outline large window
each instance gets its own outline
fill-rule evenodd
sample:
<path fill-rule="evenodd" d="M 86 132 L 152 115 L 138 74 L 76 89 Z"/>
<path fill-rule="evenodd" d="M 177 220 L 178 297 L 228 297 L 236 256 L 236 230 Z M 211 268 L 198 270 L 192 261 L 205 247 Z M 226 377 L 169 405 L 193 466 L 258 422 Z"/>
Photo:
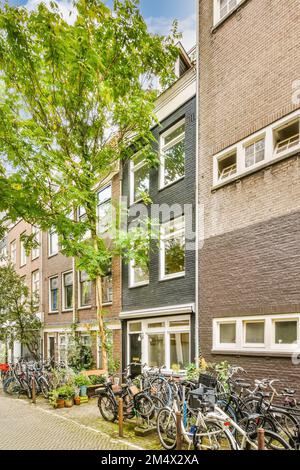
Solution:
<path fill-rule="evenodd" d="M 56 276 L 49 279 L 49 306 L 50 312 L 57 312 L 58 310 L 58 285 L 59 281 L 58 280 L 58 276 Z"/>
<path fill-rule="evenodd" d="M 11 263 L 16 264 L 16 243 L 15 239 L 12 243 L 11 241 L 10 248 L 10 257 Z"/>
<path fill-rule="evenodd" d="M 71 310 L 73 307 L 73 272 L 63 273 L 63 310 Z"/>
<path fill-rule="evenodd" d="M 67 365 L 68 359 L 68 335 L 64 334 L 59 334 L 59 361 L 61 362 L 65 365 Z"/>
<path fill-rule="evenodd" d="M 55 229 L 51 229 L 48 233 L 48 252 L 49 256 L 52 256 L 57 254 L 59 250 L 58 241 L 58 235 Z"/>
<path fill-rule="evenodd" d="M 143 156 L 138 154 L 136 157 L 134 157 L 130 164 L 130 203 L 133 204 L 142 200 L 144 195 L 149 194 L 149 167 Z"/>
<path fill-rule="evenodd" d="M 213 349 L 217 351 L 230 350 L 234 352 L 253 351 L 269 353 L 283 352 L 290 353 L 299 347 L 300 339 L 299 325 L 300 319 L 300 314 L 295 314 L 291 315 L 277 315 L 249 317 L 239 317 L 213 320 Z"/>
<path fill-rule="evenodd" d="M 111 225 L 112 221 L 112 207 L 111 202 L 112 194 L 112 190 L 111 186 L 109 186 L 99 191 L 98 196 L 97 216 L 98 218 L 98 233 L 103 236 L 109 229 Z"/>
<path fill-rule="evenodd" d="M 27 259 L 25 247 L 24 240 L 23 241 L 22 236 L 26 235 L 26 232 L 25 232 L 21 235 L 20 240 L 20 265 L 21 267 L 26 265 Z"/>
<path fill-rule="evenodd" d="M 151 367 L 160 367 L 164 366 L 169 370 L 177 371 L 182 370 L 189 364 L 191 355 L 190 348 L 190 320 L 189 316 L 170 317 L 154 318 L 136 322 L 129 322 L 128 329 L 128 362 L 134 359 Z"/>
<path fill-rule="evenodd" d="M 181 179 L 185 174 L 185 121 L 181 121 L 161 136 L 160 179 L 160 188 L 167 186 Z"/>
<path fill-rule="evenodd" d="M 89 278 L 86 272 L 82 271 L 79 274 L 79 293 L 80 307 L 87 307 L 91 306 L 92 300 L 92 283 Z"/>
<path fill-rule="evenodd" d="M 185 273 L 185 220 L 184 216 L 182 216 L 163 224 L 161 228 L 161 242 L 160 257 L 161 279 L 168 279 L 184 275 Z"/>
<path fill-rule="evenodd" d="M 39 257 L 40 249 L 40 232 L 38 228 L 34 226 L 32 228 L 32 233 L 34 236 L 34 241 L 36 245 L 32 250 L 31 257 L 32 255 L 32 260 L 33 260 Z"/>
<path fill-rule="evenodd" d="M 138 266 L 132 259 L 129 264 L 129 287 L 138 287 L 143 286 L 149 284 L 149 268 L 148 268 L 144 266 Z"/>
<path fill-rule="evenodd" d="M 37 271 L 32 272 L 32 296 L 35 303 L 38 303 L 39 299 L 40 291 L 40 277 L 39 270 L 35 270 Z"/>

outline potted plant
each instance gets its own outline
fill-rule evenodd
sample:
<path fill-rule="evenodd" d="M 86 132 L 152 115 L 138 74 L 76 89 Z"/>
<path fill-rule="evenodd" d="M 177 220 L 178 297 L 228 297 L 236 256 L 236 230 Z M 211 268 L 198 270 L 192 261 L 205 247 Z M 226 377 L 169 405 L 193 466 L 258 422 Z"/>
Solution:
<path fill-rule="evenodd" d="M 74 397 L 74 401 L 75 405 L 79 406 L 81 403 L 81 399 L 79 395 L 78 395 Z"/>
<path fill-rule="evenodd" d="M 86 397 L 87 395 L 87 389 L 88 385 L 90 385 L 90 378 L 84 375 L 80 374 L 74 378 L 74 385 L 80 388 L 80 396 L 82 397 Z"/>
<path fill-rule="evenodd" d="M 64 408 L 65 404 L 64 402 L 64 398 L 62 398 L 60 397 L 57 389 L 53 389 L 49 394 L 49 402 L 52 407 L 58 409 Z"/>
<path fill-rule="evenodd" d="M 67 408 L 69 408 L 73 406 L 73 400 L 75 395 L 75 391 L 74 387 L 69 385 L 65 385 L 65 386 L 60 387 L 57 391 L 59 398 L 63 399 L 64 401 L 64 406 Z"/>

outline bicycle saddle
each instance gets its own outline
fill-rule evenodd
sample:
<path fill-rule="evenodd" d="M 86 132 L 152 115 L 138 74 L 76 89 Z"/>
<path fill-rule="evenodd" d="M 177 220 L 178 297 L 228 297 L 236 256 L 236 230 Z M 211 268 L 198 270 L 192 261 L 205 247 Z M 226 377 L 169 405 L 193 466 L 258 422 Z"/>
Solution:
<path fill-rule="evenodd" d="M 295 395 L 296 391 L 294 389 L 290 389 L 286 388 L 284 389 L 284 393 L 285 393 L 289 395 Z"/>

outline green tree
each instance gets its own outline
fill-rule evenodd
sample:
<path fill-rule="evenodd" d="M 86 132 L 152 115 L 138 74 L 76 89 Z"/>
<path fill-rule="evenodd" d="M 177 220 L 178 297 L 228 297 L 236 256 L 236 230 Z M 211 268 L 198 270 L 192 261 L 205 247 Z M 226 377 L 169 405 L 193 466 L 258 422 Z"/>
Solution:
<path fill-rule="evenodd" d="M 54 1 L 49 7 L 41 3 L 34 12 L 6 5 L 0 10 L 0 212 L 5 211 L 6 217 L 14 221 L 21 218 L 45 230 L 53 227 L 57 231 L 63 253 L 75 258 L 79 269 L 84 269 L 95 283 L 99 329 L 103 350 L 103 367 L 107 370 L 107 344 L 102 302 L 102 280 L 114 255 L 121 255 L 126 259 L 135 258 L 139 263 L 145 259 L 144 250 L 149 241 L 147 230 L 138 229 L 126 235 L 120 231 L 117 223 L 114 243 L 107 244 L 97 231 L 97 197 L 94 188 L 117 168 L 120 162 L 130 158 L 139 150 L 151 166 L 157 164 L 157 156 L 152 150 L 153 137 L 150 128 L 156 120 L 154 113 L 157 92 L 151 84 L 153 76 L 159 78 L 161 86 L 166 87 L 173 79 L 173 65 L 178 53 L 175 43 L 178 39 L 176 23 L 169 37 L 150 34 L 140 13 L 137 0 L 115 0 L 112 11 L 101 0 L 78 0 L 73 3 L 77 13 L 75 22 L 69 25 L 62 17 Z M 80 221 L 76 216 L 79 207 L 86 213 Z M 84 236 L 87 232 L 91 235 L 87 240 Z M 72 210 L 76 217 L 70 216 Z"/>
<path fill-rule="evenodd" d="M 13 264 L 8 264 L 4 266 L 0 266 L 0 337 L 7 343 L 13 344 L 14 341 L 19 341 L 23 347 L 25 347 L 36 360 L 39 356 L 39 348 L 41 323 L 36 314 L 37 310 L 37 299 L 32 297 L 22 278 L 16 273 Z"/>

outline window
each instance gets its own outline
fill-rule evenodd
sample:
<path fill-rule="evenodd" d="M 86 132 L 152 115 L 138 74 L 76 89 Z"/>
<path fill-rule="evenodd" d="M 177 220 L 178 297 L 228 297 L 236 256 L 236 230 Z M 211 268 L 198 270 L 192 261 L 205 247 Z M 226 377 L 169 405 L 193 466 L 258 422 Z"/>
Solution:
<path fill-rule="evenodd" d="M 297 342 L 298 336 L 298 322 L 296 321 L 275 321 L 275 343 L 278 345 L 290 345 L 296 342 Z"/>
<path fill-rule="evenodd" d="M 134 261 L 135 260 L 131 260 L 129 264 L 129 286 L 132 287 L 136 287 L 143 286 L 149 284 L 149 269 L 146 267 L 142 266 L 138 266 Z"/>
<path fill-rule="evenodd" d="M 107 233 L 111 225 L 112 221 L 112 205 L 111 207 L 112 190 L 111 186 L 109 186 L 98 193 L 98 204 L 97 208 L 98 226 L 98 233 L 103 234 Z"/>
<path fill-rule="evenodd" d="M 73 307 L 73 272 L 63 273 L 63 309 L 66 310 L 71 310 Z"/>
<path fill-rule="evenodd" d="M 245 147 L 245 164 L 246 168 L 248 168 L 264 160 L 265 156 L 265 139 L 262 139 L 256 142 L 255 142 L 250 145 Z"/>
<path fill-rule="evenodd" d="M 265 340 L 265 324 L 262 320 L 262 322 L 245 322 L 245 328 L 244 326 L 245 336 L 245 343 L 248 344 L 264 344 Z"/>
<path fill-rule="evenodd" d="M 24 242 L 24 240 L 22 240 L 22 236 L 26 235 L 25 231 L 21 236 L 20 239 L 20 265 L 21 267 L 26 265 L 27 258 L 26 253 Z"/>
<path fill-rule="evenodd" d="M 184 177 L 185 173 L 185 122 L 182 121 L 161 136 L 161 150 L 160 183 L 160 189 L 171 184 Z"/>
<path fill-rule="evenodd" d="M 144 194 L 149 194 L 149 168 L 147 163 L 142 155 L 138 155 L 130 162 L 130 200 L 131 204 L 133 204 L 141 200 L 142 200 Z"/>
<path fill-rule="evenodd" d="M 236 342 L 236 323 L 220 323 L 220 343 L 223 344 L 235 344 Z"/>
<path fill-rule="evenodd" d="M 92 299 L 91 300 L 92 294 L 92 284 L 88 277 L 87 273 L 83 271 L 82 270 L 79 274 L 80 283 L 79 284 L 80 306 L 82 307 L 86 307 L 91 305 Z"/>
<path fill-rule="evenodd" d="M 51 229 L 48 234 L 48 252 L 49 256 L 52 256 L 57 254 L 59 250 L 58 247 L 58 235 L 55 229 Z"/>
<path fill-rule="evenodd" d="M 213 351 L 231 351 L 235 353 L 240 353 L 250 351 L 256 351 L 262 353 L 278 353 L 279 355 L 283 353 L 289 354 L 299 348 L 300 342 L 299 326 L 300 314 L 286 315 L 270 315 L 250 317 L 239 317 L 213 320 Z"/>
<path fill-rule="evenodd" d="M 277 156 L 282 154 L 285 152 L 295 149 L 295 147 L 299 146 L 300 142 L 299 119 L 295 120 L 297 121 L 290 122 L 284 126 L 274 131 L 275 152 Z"/>
<path fill-rule="evenodd" d="M 50 300 L 49 304 L 50 312 L 57 312 L 58 310 L 58 276 L 52 278 L 51 277 L 49 281 L 50 285 Z"/>
<path fill-rule="evenodd" d="M 225 19 L 240 3 L 244 0 L 214 0 L 214 24 L 216 24 L 223 19 Z"/>
<path fill-rule="evenodd" d="M 268 166 L 282 158 L 287 158 L 300 150 L 300 110 L 295 112 L 283 118 L 252 135 L 215 155 L 213 158 L 213 185 L 216 186 L 224 185 L 243 176 L 243 174 L 247 175 L 252 171 Z"/>
<path fill-rule="evenodd" d="M 112 278 L 112 274 L 109 274 L 109 275 L 103 278 L 102 281 L 102 298 L 103 304 L 111 304 L 113 300 L 113 289 Z"/>
<path fill-rule="evenodd" d="M 40 247 L 39 249 L 40 237 L 40 232 L 38 228 L 34 226 L 32 228 L 32 234 L 34 234 L 34 242 L 37 243 L 37 246 L 32 249 L 32 254 L 31 252 L 32 260 L 33 260 L 39 257 L 39 253 Z"/>
<path fill-rule="evenodd" d="M 176 317 L 170 317 L 146 319 L 142 321 L 134 322 L 129 322 L 128 327 L 128 361 L 134 357 L 141 359 L 141 363 L 145 363 L 151 367 L 160 367 L 165 366 L 167 370 L 172 370 L 176 371 L 183 370 L 190 361 L 191 352 L 190 351 L 190 320 L 189 316 L 180 316 Z"/>
<path fill-rule="evenodd" d="M 225 157 L 218 160 L 218 179 L 223 180 L 236 174 L 237 170 L 237 157 L 236 150 L 235 152 L 230 154 Z"/>
<path fill-rule="evenodd" d="M 35 303 L 38 303 L 40 292 L 40 279 L 39 270 L 32 272 L 32 295 Z"/>
<path fill-rule="evenodd" d="M 16 241 L 12 241 L 14 242 L 11 242 L 10 247 L 10 258 L 12 263 L 15 264 L 16 264 Z"/>
<path fill-rule="evenodd" d="M 161 230 L 161 248 L 160 252 L 161 260 L 161 279 L 166 279 L 181 276 L 185 274 L 185 222 L 184 215 L 162 225 Z"/>
<path fill-rule="evenodd" d="M 7 255 L 7 249 L 6 245 L 2 245 L 4 246 L 0 247 L 0 263 L 6 259 Z"/>

